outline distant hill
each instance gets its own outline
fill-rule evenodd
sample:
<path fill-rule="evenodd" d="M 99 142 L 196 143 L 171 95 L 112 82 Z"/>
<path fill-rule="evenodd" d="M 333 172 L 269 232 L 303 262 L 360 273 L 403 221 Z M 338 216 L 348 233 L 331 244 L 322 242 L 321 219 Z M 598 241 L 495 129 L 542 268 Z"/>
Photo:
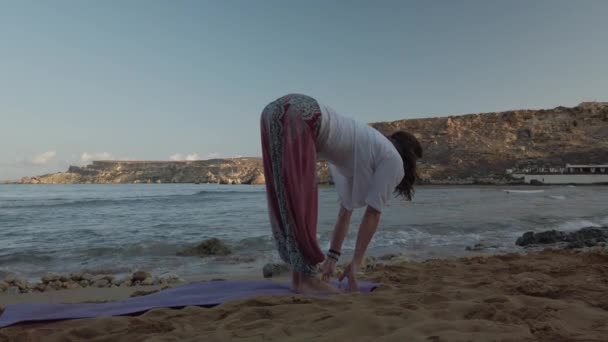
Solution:
<path fill-rule="evenodd" d="M 411 132 L 417 136 L 424 148 L 424 156 L 420 163 L 420 174 L 426 183 L 455 183 L 462 184 L 478 182 L 498 183 L 505 182 L 504 175 L 506 169 L 534 166 L 562 166 L 567 163 L 608 163 L 608 102 L 586 102 L 572 108 L 560 107 L 544 110 L 522 110 L 420 119 L 412 119 L 374 123 L 370 125 L 386 134 L 403 129 Z M 260 184 L 264 182 L 263 168 L 260 158 L 235 158 L 198 161 L 96 161 L 84 167 L 71 166 L 67 172 L 22 178 L 20 183 L 211 183 L 236 184 Z M 318 163 L 319 183 L 331 182 L 327 164 Z"/>

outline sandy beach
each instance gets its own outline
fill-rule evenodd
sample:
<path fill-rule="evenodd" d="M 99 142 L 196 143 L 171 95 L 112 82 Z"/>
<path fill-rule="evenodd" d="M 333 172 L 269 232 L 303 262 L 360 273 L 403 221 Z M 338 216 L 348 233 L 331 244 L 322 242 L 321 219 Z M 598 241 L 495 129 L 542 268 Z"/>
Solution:
<path fill-rule="evenodd" d="M 19 325 L 0 330 L 0 341 L 224 341 L 228 340 L 259 341 L 264 340 L 287 341 L 317 340 L 324 341 L 608 341 L 608 250 L 596 248 L 583 251 L 548 250 L 526 254 L 512 254 L 452 259 L 438 259 L 416 262 L 396 259 L 376 265 L 374 269 L 363 274 L 361 278 L 381 283 L 381 287 L 370 294 L 342 294 L 329 299 L 308 298 L 298 295 L 271 297 L 264 296 L 231 302 L 210 309 L 195 307 L 180 309 L 156 309 L 135 317 L 109 317 L 40 324 Z M 97 289 L 90 288 L 33 294 L 0 297 L 0 303 L 31 301 L 75 302 L 115 300 L 127 297 L 138 288 Z"/>

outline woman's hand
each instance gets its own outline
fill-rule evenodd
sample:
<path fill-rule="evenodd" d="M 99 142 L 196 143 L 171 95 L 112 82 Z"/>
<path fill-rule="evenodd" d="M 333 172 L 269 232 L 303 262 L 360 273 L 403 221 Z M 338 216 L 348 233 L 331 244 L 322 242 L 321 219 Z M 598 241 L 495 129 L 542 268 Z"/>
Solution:
<path fill-rule="evenodd" d="M 333 259 L 328 257 L 329 258 L 326 258 L 322 266 L 322 280 L 326 282 L 329 282 L 334 275 L 336 268 L 336 260 Z"/>
<path fill-rule="evenodd" d="M 357 279 L 357 274 L 359 270 L 359 264 L 353 261 L 346 266 L 346 267 L 343 273 L 340 275 L 339 279 L 340 283 L 344 278 L 348 278 L 348 285 L 347 290 L 350 292 L 358 292 L 359 290 Z"/>

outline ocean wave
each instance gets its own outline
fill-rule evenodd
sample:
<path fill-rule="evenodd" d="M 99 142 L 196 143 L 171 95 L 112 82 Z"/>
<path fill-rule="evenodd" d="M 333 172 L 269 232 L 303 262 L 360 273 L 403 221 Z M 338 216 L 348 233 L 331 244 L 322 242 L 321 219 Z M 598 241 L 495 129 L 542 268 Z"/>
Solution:
<path fill-rule="evenodd" d="M 182 201 L 192 202 L 194 200 L 199 200 L 207 201 L 211 199 L 216 200 L 232 200 L 231 196 L 239 195 L 240 196 L 259 196 L 264 193 L 261 191 L 250 191 L 228 190 L 219 191 L 207 190 L 203 190 L 192 194 L 179 194 L 161 195 L 139 196 L 129 196 L 114 198 L 88 198 L 72 199 L 64 198 L 9 201 L 0 202 L 0 208 L 10 209 L 13 208 L 51 208 L 74 207 L 108 206 L 135 203 L 142 204 L 160 202 L 169 202 L 178 204 Z"/>
<path fill-rule="evenodd" d="M 557 225 L 556 230 L 563 231 L 573 231 L 588 227 L 601 227 L 602 225 L 601 223 L 597 223 L 589 220 L 583 219 L 574 219 L 576 220 L 571 220 L 563 222 Z"/>
<path fill-rule="evenodd" d="M 275 246 L 273 237 L 269 233 L 268 235 L 246 238 L 242 239 L 237 242 L 233 244 L 235 249 L 238 251 L 245 251 L 249 252 L 253 250 L 254 251 L 264 251 L 273 249 Z"/>
<path fill-rule="evenodd" d="M 74 253 L 83 257 L 94 257 L 117 256 L 127 257 L 150 256 L 175 256 L 177 252 L 186 247 L 186 244 L 174 243 L 163 243 L 160 242 L 156 243 L 140 243 L 118 246 L 100 246 L 87 248 L 79 250 Z"/>
<path fill-rule="evenodd" d="M 199 196 L 220 195 L 253 195 L 260 196 L 258 195 L 265 193 L 262 191 L 253 191 L 231 190 L 223 190 L 219 191 L 209 190 L 203 190 L 195 193 L 190 196 Z"/>
<path fill-rule="evenodd" d="M 53 257 L 48 255 L 27 253 L 23 252 L 8 254 L 0 256 L 0 264 L 5 265 L 9 264 L 22 263 L 30 264 L 45 263 L 52 261 Z"/>

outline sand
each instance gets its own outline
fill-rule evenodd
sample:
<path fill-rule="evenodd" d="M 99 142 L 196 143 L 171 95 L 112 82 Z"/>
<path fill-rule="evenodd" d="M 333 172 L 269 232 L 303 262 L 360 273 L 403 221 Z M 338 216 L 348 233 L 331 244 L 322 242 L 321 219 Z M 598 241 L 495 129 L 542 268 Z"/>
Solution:
<path fill-rule="evenodd" d="M 608 341 L 608 251 L 595 249 L 583 252 L 549 250 L 522 255 L 483 256 L 470 258 L 429 260 L 424 262 L 402 261 L 377 265 L 374 270 L 365 274 L 362 278 L 386 284 L 370 294 L 342 294 L 329 299 L 314 299 L 296 295 L 277 297 L 260 297 L 227 303 L 211 309 L 190 307 L 179 310 L 157 309 L 135 317 L 112 317 L 15 326 L 0 330 L 0 341 L 266 341 L 526 341 Z M 67 289 L 63 295 L 79 301 L 85 300 L 86 294 Z M 120 296 L 105 289 L 97 292 L 97 300 L 105 293 L 115 300 Z"/>

